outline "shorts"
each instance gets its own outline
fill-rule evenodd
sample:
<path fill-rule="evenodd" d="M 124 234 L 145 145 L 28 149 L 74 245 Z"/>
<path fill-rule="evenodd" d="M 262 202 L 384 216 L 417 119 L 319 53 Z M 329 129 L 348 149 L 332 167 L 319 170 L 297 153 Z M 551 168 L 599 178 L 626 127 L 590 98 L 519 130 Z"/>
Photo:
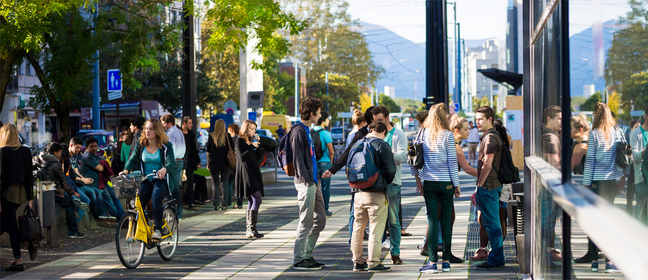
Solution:
<path fill-rule="evenodd" d="M 469 152 L 476 152 L 478 147 L 479 143 L 468 143 Z"/>

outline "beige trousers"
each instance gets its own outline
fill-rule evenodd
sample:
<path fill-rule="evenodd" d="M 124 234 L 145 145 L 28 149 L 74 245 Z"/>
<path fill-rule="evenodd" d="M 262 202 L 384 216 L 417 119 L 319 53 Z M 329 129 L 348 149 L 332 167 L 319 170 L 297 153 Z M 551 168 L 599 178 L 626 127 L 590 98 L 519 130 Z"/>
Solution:
<path fill-rule="evenodd" d="M 354 263 L 362 263 L 367 262 L 368 268 L 372 268 L 380 264 L 381 250 L 381 241 L 387 219 L 388 212 L 386 195 L 382 192 L 357 192 L 354 198 L 354 212 L 355 220 L 353 226 L 353 233 L 351 243 L 351 249 Z M 364 229 L 369 222 L 370 234 L 368 244 L 368 259 L 366 260 L 362 257 L 363 251 L 363 247 Z"/>

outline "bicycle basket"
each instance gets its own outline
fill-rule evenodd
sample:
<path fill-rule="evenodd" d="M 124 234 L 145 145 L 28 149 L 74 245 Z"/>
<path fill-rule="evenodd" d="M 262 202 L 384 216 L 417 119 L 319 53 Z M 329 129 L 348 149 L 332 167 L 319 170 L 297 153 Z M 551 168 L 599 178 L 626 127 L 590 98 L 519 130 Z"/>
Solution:
<path fill-rule="evenodd" d="M 113 176 L 110 178 L 113 185 L 114 192 L 117 199 L 131 198 L 135 196 L 139 187 L 139 181 L 136 177 L 134 182 L 121 177 Z"/>

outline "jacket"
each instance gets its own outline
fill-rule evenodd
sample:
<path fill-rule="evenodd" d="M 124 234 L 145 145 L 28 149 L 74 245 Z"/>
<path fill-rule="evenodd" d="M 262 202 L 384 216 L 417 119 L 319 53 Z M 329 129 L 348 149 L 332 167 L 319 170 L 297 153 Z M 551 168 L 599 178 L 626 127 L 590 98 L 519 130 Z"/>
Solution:
<path fill-rule="evenodd" d="M 46 168 L 45 175 L 45 181 L 53 181 L 56 185 L 56 195 L 60 197 L 64 196 L 64 192 L 68 193 L 69 196 L 74 195 L 75 192 L 72 188 L 68 183 L 61 164 L 58 158 L 51 154 L 45 152 L 41 152 L 35 160 L 35 164 L 37 164 Z"/>
<path fill-rule="evenodd" d="M 396 168 L 393 155 L 389 144 L 383 140 L 378 139 L 371 142 L 370 144 L 374 151 L 373 156 L 377 169 L 380 171 L 377 179 L 373 186 L 364 189 L 356 188 L 351 188 L 351 193 L 362 192 L 386 192 L 388 185 L 392 183 L 396 174 Z M 376 138 L 367 135 L 366 139 Z M 355 147 L 355 143 L 354 145 L 350 147 Z M 352 150 L 353 148 L 347 149 Z"/>
<path fill-rule="evenodd" d="M 332 165 L 329 169 L 330 172 L 334 174 L 336 173 L 345 166 L 346 166 L 349 154 L 350 149 L 346 149 L 344 153 L 340 156 L 336 162 L 332 164 Z M 368 125 L 359 129 L 355 134 L 353 141 L 347 146 L 351 147 L 360 139 L 364 138 L 369 132 L 368 131 Z"/>
<path fill-rule="evenodd" d="M 99 189 L 103 189 L 106 187 L 107 183 L 110 179 L 110 177 L 114 175 L 109 163 L 105 160 L 101 160 L 99 163 L 101 164 L 104 170 L 103 172 L 99 173 L 99 179 L 100 177 L 99 184 Z"/>
<path fill-rule="evenodd" d="M 634 129 L 630 134 L 628 141 L 632 148 L 632 159 L 633 167 L 635 171 L 635 185 L 644 181 L 642 171 L 643 153 L 648 143 L 643 143 L 642 127 Z"/>
<path fill-rule="evenodd" d="M 407 162 L 407 148 L 408 150 L 407 142 L 408 142 L 406 134 L 400 129 L 395 129 L 392 138 L 391 149 L 395 163 L 396 169 L 396 174 L 394 179 L 392 183 L 398 185 L 402 185 L 401 176 L 402 178 L 402 164 Z"/>
<path fill-rule="evenodd" d="M 141 136 L 142 130 L 139 130 L 133 134 L 133 139 L 131 144 L 131 148 L 129 152 L 128 158 L 129 160 L 132 155 L 134 150 L 135 143 L 138 143 Z"/>
<path fill-rule="evenodd" d="M 198 165 L 200 161 L 199 153 L 197 147 L 197 140 L 195 135 L 193 131 L 189 129 L 188 133 L 184 134 L 185 140 L 186 149 L 185 158 L 185 169 L 190 170 L 196 170 Z"/>
<path fill-rule="evenodd" d="M 175 186 L 170 184 L 169 185 L 170 176 L 175 166 L 175 160 L 172 146 L 171 142 L 167 142 L 166 144 L 162 145 L 160 156 L 161 161 L 162 165 L 166 168 L 167 172 L 167 183 L 172 191 Z M 138 165 L 140 171 L 144 173 L 144 168 L 143 163 L 141 160 L 144 147 L 139 145 L 139 141 L 132 143 L 135 143 L 131 150 L 132 153 L 128 161 L 125 165 L 124 169 L 131 172 L 137 169 Z M 141 174 L 145 176 L 149 174 Z"/>
<path fill-rule="evenodd" d="M 32 170 L 33 168 L 32 163 L 31 152 L 29 148 L 22 146 L 16 149 L 9 147 L 0 148 L 0 189 L 4 191 L 6 189 L 15 184 L 22 184 L 26 192 L 26 200 L 33 200 L 33 177 Z"/>
<path fill-rule="evenodd" d="M 293 163 L 295 171 L 294 182 L 296 184 L 314 184 L 313 165 L 311 150 L 308 139 L 308 131 L 300 124 L 296 124 L 291 129 L 289 141 L 293 152 Z"/>

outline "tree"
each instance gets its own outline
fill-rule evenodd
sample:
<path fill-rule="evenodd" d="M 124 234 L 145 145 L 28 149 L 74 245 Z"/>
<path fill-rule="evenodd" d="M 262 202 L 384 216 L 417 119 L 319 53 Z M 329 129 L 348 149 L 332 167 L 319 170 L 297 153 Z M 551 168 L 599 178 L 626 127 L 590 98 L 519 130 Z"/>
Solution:
<path fill-rule="evenodd" d="M 602 94 L 599 92 L 595 92 L 594 94 L 584 101 L 581 105 L 580 110 L 583 111 L 593 111 L 594 107 L 594 105 L 602 100 Z"/>
<path fill-rule="evenodd" d="M 621 97 L 622 102 L 624 111 L 629 112 L 632 104 L 636 110 L 643 110 L 648 107 L 648 94 L 646 94 L 648 91 L 648 71 L 634 74 L 627 80 L 623 82 L 623 93 Z"/>
<path fill-rule="evenodd" d="M 323 80 L 326 72 L 347 76 L 355 84 L 374 85 L 385 70 L 375 63 L 365 38 L 361 33 L 353 30 L 360 27 L 359 21 L 353 20 L 347 12 L 349 4 L 342 0 L 314 0 L 310 1 L 292 0 L 284 0 L 283 6 L 294 13 L 296 17 L 308 23 L 305 29 L 297 36 L 292 36 L 291 54 L 306 66 L 307 76 L 308 81 L 316 81 Z"/>
<path fill-rule="evenodd" d="M 400 113 L 401 111 L 401 107 L 396 104 L 396 102 L 388 96 L 384 94 L 380 94 L 379 97 L 379 105 L 382 105 L 387 107 L 390 113 Z"/>
<path fill-rule="evenodd" d="M 46 34 L 53 30 L 53 25 L 50 25 L 50 15 L 63 13 L 71 9 L 75 9 L 84 5 L 91 5 L 91 1 L 85 0 L 53 0 L 47 1 L 19 0 L 17 1 L 0 1 L 0 39 L 0 73 L 0 113 L 3 107 L 7 88 L 10 81 L 14 65 L 29 53 L 39 53 L 43 46 Z"/>
<path fill-rule="evenodd" d="M 290 13 L 285 13 L 278 2 L 274 0 L 207 0 L 204 4 L 208 8 L 205 14 L 205 18 L 212 23 L 209 27 L 211 34 L 206 44 L 215 51 L 222 52 L 230 48 L 237 49 L 245 49 L 248 43 L 253 43 L 256 51 L 264 57 L 270 56 L 275 52 L 283 57 L 288 52 L 290 45 L 286 39 L 275 35 L 279 31 L 283 31 L 292 36 L 296 35 L 303 30 L 305 23 L 298 20 Z M 262 68 L 263 61 L 255 61 L 252 66 L 257 69 Z"/>
<path fill-rule="evenodd" d="M 360 107 L 359 109 L 364 113 L 371 105 L 372 103 L 370 94 L 362 93 L 360 97 Z"/>
<path fill-rule="evenodd" d="M 329 103 L 329 113 L 335 121 L 337 118 L 337 112 L 348 112 L 349 108 L 352 103 L 356 104 L 360 102 L 361 91 L 359 86 L 353 82 L 349 77 L 333 74 L 329 76 L 329 96 L 326 95 L 326 83 L 322 80 L 309 82 L 307 87 L 308 89 L 308 95 L 315 96 L 321 100 L 323 104 Z"/>
<path fill-rule="evenodd" d="M 485 106 L 489 106 L 490 104 L 488 97 L 484 96 L 480 99 L 479 99 L 475 97 L 472 99 L 474 111 L 480 107 Z"/>

